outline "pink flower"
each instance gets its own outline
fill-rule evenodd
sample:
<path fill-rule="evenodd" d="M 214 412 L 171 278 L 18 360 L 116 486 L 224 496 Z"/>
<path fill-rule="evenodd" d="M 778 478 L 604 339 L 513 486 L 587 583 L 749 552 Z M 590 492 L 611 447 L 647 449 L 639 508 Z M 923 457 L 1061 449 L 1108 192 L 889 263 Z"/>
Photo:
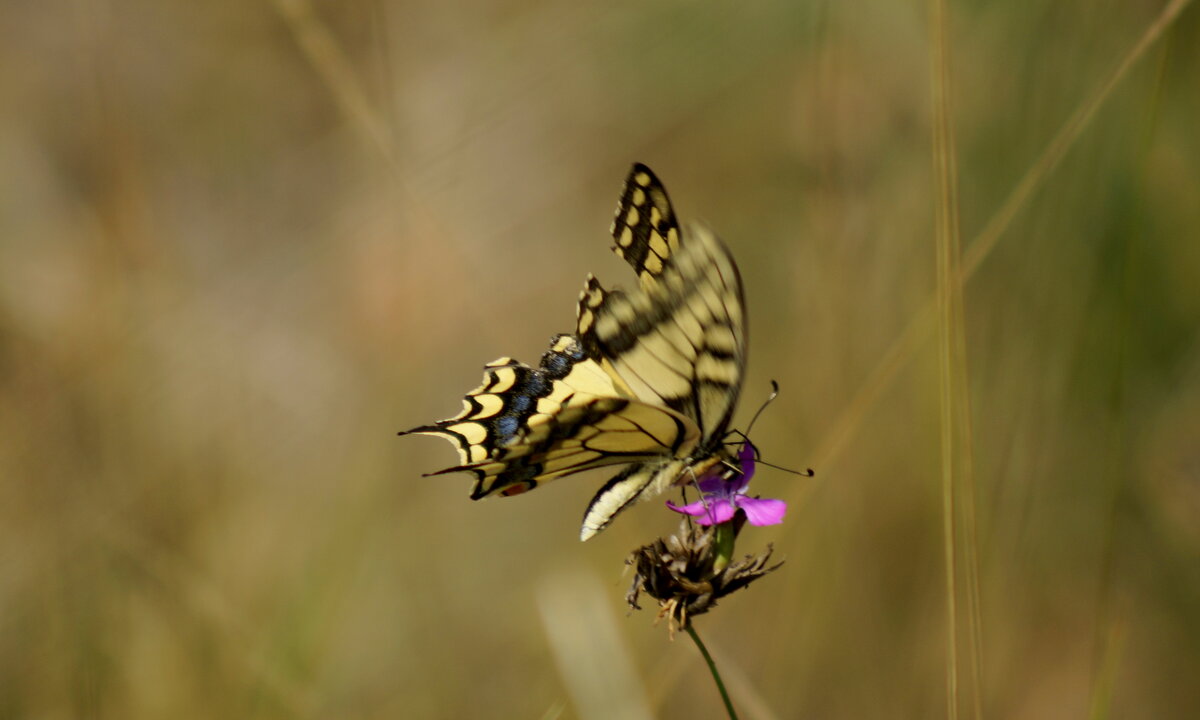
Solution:
<path fill-rule="evenodd" d="M 750 524 L 757 526 L 780 524 L 786 512 L 786 502 L 776 499 L 763 499 L 746 495 L 746 489 L 755 471 L 755 448 L 747 441 L 742 446 L 738 455 L 741 473 L 726 479 L 720 475 L 709 475 L 697 482 L 702 495 L 701 500 L 678 507 L 668 500 L 666 504 L 671 510 L 695 517 L 698 524 L 706 526 L 728 522 L 734 517 L 738 509 L 742 510 Z"/>

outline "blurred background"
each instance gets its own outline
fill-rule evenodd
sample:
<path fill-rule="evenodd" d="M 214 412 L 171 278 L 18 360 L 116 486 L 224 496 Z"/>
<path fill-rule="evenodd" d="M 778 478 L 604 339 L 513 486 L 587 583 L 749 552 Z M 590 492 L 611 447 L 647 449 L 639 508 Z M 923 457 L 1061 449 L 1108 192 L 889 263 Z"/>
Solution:
<path fill-rule="evenodd" d="M 469 476 L 421 477 L 454 461 L 448 444 L 394 432 L 456 413 L 484 363 L 504 354 L 535 363 L 553 333 L 572 330 L 576 296 L 589 270 L 609 285 L 633 284 L 629 269 L 607 251 L 610 216 L 631 161 L 657 170 L 683 217 L 707 219 L 732 246 L 747 287 L 752 358 L 737 424 L 745 424 L 776 378 L 783 392 L 754 429 L 767 460 L 818 473 L 808 480 L 761 468 L 755 490 L 791 502 L 786 524 L 743 532 L 739 551 L 774 545 L 784 567 L 699 620 L 744 718 L 927 718 L 946 714 L 947 638 L 936 341 L 927 310 L 936 290 L 929 11 L 923 2 L 406 2 L 54 0 L 0 5 L 0 718 L 719 717 L 719 701 L 694 646 L 624 606 L 626 554 L 677 526 L 657 502 L 636 507 L 587 545 L 576 540 L 583 509 L 606 475 L 573 477 L 517 499 L 469 502 Z M 966 570 L 959 573 L 961 713 L 1005 718 L 1200 717 L 1200 49 L 1197 12 L 1183 11 L 1106 95 L 1103 85 L 1157 19 L 1164 2 L 951 3 L 949 32 L 963 250 L 972 260 L 964 296 L 979 578 L 979 686 L 969 670 Z M 1082 132 L 1059 136 L 1071 116 L 1103 99 Z"/>

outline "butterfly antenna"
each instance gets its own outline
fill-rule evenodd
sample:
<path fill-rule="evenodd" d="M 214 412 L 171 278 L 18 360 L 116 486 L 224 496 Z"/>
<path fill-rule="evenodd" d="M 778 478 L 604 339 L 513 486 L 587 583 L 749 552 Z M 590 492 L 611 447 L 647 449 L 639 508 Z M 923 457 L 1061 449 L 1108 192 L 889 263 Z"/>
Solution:
<path fill-rule="evenodd" d="M 814 477 L 815 473 L 811 468 L 807 468 L 803 471 L 799 471 L 777 465 L 761 460 L 756 460 L 757 465 L 762 465 L 776 469 L 788 473 L 805 477 Z"/>
<path fill-rule="evenodd" d="M 749 434 L 758 418 L 770 403 L 776 399 L 779 393 L 779 385 L 775 380 L 771 380 L 772 391 L 753 416 L 743 435 L 743 437 Z"/>
<path fill-rule="evenodd" d="M 772 391 L 753 416 L 745 432 L 734 429 L 729 431 L 729 435 L 735 435 L 741 437 L 741 442 L 750 443 L 754 451 L 754 459 L 756 464 L 767 466 L 788 473 L 805 477 L 814 477 L 815 473 L 811 468 L 807 468 L 803 471 L 799 471 L 773 464 L 762 460 L 758 448 L 750 442 L 748 434 L 759 417 L 769 404 L 776 399 L 779 393 L 779 386 L 775 380 L 771 380 Z M 723 461 L 726 466 L 733 467 L 729 461 Z M 740 468 L 732 468 L 740 474 Z M 740 444 L 735 442 L 725 444 Z"/>

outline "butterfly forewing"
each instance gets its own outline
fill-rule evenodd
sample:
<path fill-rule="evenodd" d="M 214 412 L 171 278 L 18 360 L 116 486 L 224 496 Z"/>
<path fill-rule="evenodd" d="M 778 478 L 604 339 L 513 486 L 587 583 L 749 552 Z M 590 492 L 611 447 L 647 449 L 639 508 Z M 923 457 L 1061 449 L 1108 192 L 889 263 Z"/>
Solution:
<path fill-rule="evenodd" d="M 690 224 L 677 252 L 670 254 L 652 283 L 632 292 L 605 291 L 594 277 L 589 277 L 577 311 L 577 332 L 587 355 L 611 371 L 640 400 L 665 405 L 695 420 L 705 439 L 721 436 L 728 424 L 739 393 L 746 355 L 742 289 L 736 267 L 721 241 L 703 225 Z"/>

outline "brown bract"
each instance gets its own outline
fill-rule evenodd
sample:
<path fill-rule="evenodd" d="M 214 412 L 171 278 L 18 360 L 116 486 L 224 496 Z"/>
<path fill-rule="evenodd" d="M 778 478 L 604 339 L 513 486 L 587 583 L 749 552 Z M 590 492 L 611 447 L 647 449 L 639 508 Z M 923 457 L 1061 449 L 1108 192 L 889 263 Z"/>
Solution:
<path fill-rule="evenodd" d="M 717 604 L 717 600 L 747 586 L 755 580 L 781 566 L 782 562 L 767 566 L 774 548 L 770 544 L 758 555 L 749 555 L 717 572 L 714 568 L 716 553 L 713 527 L 706 528 L 684 522 L 677 533 L 636 549 L 626 560 L 626 564 L 635 567 L 635 578 L 626 598 L 632 608 L 641 609 L 637 602 L 642 591 L 656 599 L 660 607 L 656 621 L 668 616 L 671 637 L 677 629 L 686 629 L 692 617 L 706 612 Z"/>

